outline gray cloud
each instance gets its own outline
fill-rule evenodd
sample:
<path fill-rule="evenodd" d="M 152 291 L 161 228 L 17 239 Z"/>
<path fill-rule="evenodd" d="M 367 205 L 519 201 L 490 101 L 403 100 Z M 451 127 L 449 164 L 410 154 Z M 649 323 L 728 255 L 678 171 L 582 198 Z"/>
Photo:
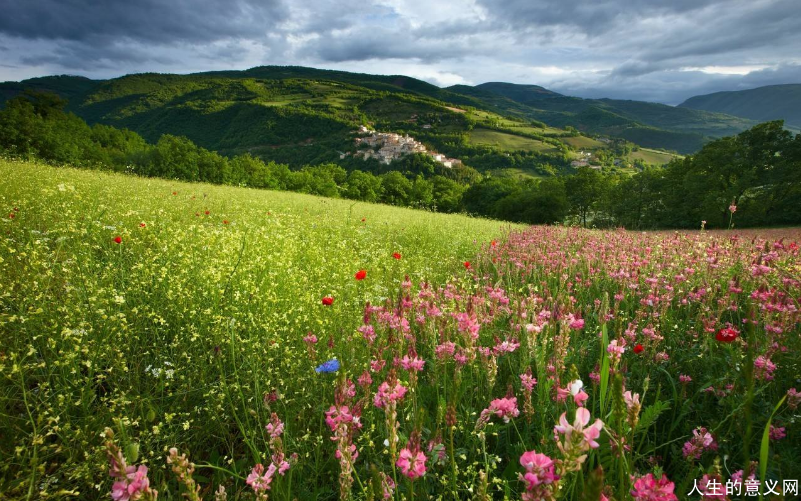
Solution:
<path fill-rule="evenodd" d="M 436 2 L 429 0 L 315 0 L 300 2 L 293 0 L 70 0 L 0 0 L 0 50 L 5 51 L 0 79 L 17 79 L 52 73 L 75 73 L 102 78 L 140 71 L 186 72 L 250 67 L 261 64 L 296 64 L 375 73 L 407 74 L 439 84 L 502 81 L 540 84 L 561 92 L 586 97 L 615 97 L 675 103 L 699 93 L 801 81 L 801 11 L 796 0 L 455 0 Z"/>
<path fill-rule="evenodd" d="M 184 42 L 205 42 L 226 38 L 241 38 L 260 37 L 267 30 L 285 20 L 288 14 L 287 8 L 277 0 L 211 0 L 195 2 L 188 0 L 111 0 L 107 1 L 87 0 L 75 0 L 67 2 L 58 0 L 0 0 L 0 32 L 13 36 L 30 39 L 45 39 L 90 42 L 124 39 L 155 43 Z"/>

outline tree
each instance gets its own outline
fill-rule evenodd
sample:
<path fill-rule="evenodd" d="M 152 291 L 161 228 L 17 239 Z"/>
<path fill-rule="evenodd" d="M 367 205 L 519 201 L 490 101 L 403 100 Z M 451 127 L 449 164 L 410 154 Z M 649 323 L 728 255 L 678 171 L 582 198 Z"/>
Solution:
<path fill-rule="evenodd" d="M 575 174 L 567 177 L 565 185 L 568 201 L 570 205 L 570 212 L 577 216 L 581 222 L 582 226 L 586 227 L 588 217 L 606 192 L 607 183 L 602 174 L 597 170 L 586 167 L 580 167 Z"/>
<path fill-rule="evenodd" d="M 418 175 L 413 182 L 409 197 L 409 205 L 421 208 L 429 208 L 433 207 L 434 198 L 433 195 L 433 183 L 422 176 Z"/>
<path fill-rule="evenodd" d="M 380 178 L 370 173 L 357 170 L 353 170 L 348 176 L 344 191 L 344 196 L 349 199 L 358 200 L 369 202 L 378 202 L 383 193 L 382 182 Z"/>
<path fill-rule="evenodd" d="M 443 176 L 434 176 L 432 179 L 432 193 L 435 207 L 439 211 L 451 213 L 460 211 L 462 207 L 462 197 L 467 187 Z"/>
<path fill-rule="evenodd" d="M 559 178 L 554 177 L 544 179 L 527 185 L 521 191 L 505 197 L 496 204 L 496 216 L 506 220 L 534 224 L 554 224 L 562 221 L 567 214 L 568 204 L 563 181 Z"/>
<path fill-rule="evenodd" d="M 496 203 L 504 198 L 520 192 L 521 188 L 519 184 L 515 179 L 509 178 L 486 178 L 479 183 L 473 185 L 465 191 L 463 198 L 463 203 L 468 212 L 486 216 L 495 217 L 497 211 Z"/>
<path fill-rule="evenodd" d="M 397 205 L 407 205 L 409 201 L 409 196 L 412 190 L 412 183 L 404 176 L 400 172 L 392 171 L 381 176 L 383 192 L 382 202 Z"/>

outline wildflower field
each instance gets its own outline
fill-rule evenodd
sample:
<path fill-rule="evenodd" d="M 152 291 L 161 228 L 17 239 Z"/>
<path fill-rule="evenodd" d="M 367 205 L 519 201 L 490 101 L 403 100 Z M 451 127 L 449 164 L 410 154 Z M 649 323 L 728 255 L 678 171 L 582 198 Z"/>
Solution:
<path fill-rule="evenodd" d="M 277 499 L 453 499 L 594 500 L 749 499 L 755 492 L 767 499 L 796 499 L 792 481 L 801 479 L 801 339 L 801 230 L 791 229 L 637 233 L 556 227 L 518 227 L 484 220 L 293 194 L 138 178 L 0 160 L 0 499 Z"/>

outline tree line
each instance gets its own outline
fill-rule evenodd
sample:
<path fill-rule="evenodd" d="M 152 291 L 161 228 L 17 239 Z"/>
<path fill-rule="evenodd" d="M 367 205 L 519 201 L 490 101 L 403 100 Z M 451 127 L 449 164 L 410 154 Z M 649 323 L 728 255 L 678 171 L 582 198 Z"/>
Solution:
<path fill-rule="evenodd" d="M 598 227 L 624 227 L 634 229 L 677 228 L 698 228 L 704 220 L 707 227 L 726 227 L 730 220 L 729 206 L 737 206 L 736 225 L 741 226 L 787 225 L 801 224 L 801 137 L 784 130 L 782 121 L 766 122 L 738 135 L 710 142 L 694 155 L 675 160 L 661 168 L 647 168 L 635 174 L 608 173 L 583 167 L 568 175 L 526 179 L 484 176 L 469 167 L 446 169 L 426 156 L 409 156 L 386 167 L 367 163 L 359 170 L 353 161 L 342 162 L 348 169 L 333 163 L 305 166 L 298 169 L 245 154 L 229 158 L 198 146 L 184 137 L 165 135 L 151 145 L 136 133 L 100 124 L 91 126 L 73 114 L 64 112 L 66 101 L 52 94 L 27 92 L 8 101 L 0 114 L 0 149 L 4 154 L 84 167 L 134 173 L 138 175 L 290 191 L 450 212 L 463 212 L 517 222 L 536 224 L 567 223 Z"/>

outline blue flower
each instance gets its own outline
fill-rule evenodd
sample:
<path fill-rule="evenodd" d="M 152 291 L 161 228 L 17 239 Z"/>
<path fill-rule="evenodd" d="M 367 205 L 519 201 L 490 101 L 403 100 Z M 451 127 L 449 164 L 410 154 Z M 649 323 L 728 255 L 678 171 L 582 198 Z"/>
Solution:
<path fill-rule="evenodd" d="M 318 366 L 315 370 L 318 373 L 327 373 L 336 372 L 340 367 L 340 363 L 336 358 L 329 360 Z"/>

